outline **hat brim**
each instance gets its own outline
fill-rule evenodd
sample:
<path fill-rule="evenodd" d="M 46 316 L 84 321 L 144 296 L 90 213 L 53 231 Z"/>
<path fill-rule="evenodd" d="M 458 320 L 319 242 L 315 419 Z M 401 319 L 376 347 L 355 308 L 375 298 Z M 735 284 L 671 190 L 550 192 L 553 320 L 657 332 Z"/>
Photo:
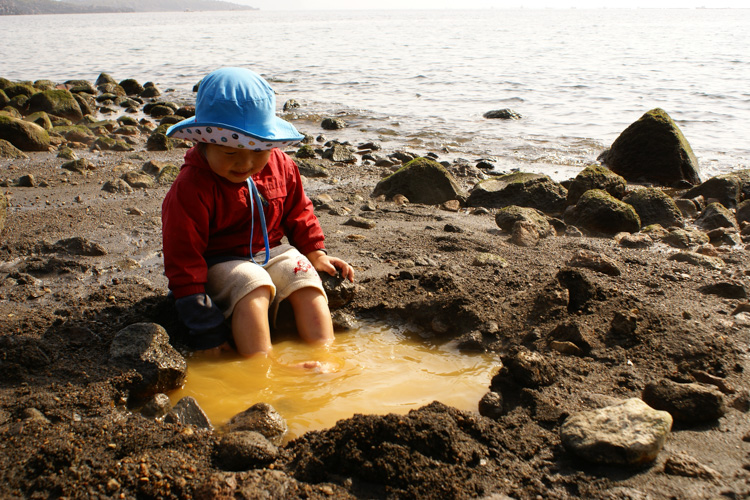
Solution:
<path fill-rule="evenodd" d="M 196 117 L 192 116 L 169 127 L 166 133 L 168 137 L 180 138 L 199 143 L 217 144 L 229 147 L 259 151 L 291 146 L 300 143 L 304 137 L 288 122 L 275 116 L 272 126 L 272 130 L 265 130 L 263 134 L 257 134 L 222 123 L 215 123 L 197 122 Z"/>

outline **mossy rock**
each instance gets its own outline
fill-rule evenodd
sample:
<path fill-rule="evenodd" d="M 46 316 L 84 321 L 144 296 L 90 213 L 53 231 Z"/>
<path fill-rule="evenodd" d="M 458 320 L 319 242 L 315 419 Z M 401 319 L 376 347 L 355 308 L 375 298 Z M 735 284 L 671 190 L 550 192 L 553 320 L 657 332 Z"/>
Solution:
<path fill-rule="evenodd" d="M 542 174 L 519 172 L 492 178 L 478 183 L 472 190 L 467 201 L 468 205 L 473 207 L 502 208 L 508 206 L 517 206 L 534 208 L 544 213 L 554 215 L 561 214 L 564 210 L 566 205 L 567 191 L 564 187 L 547 176 Z"/>
<path fill-rule="evenodd" d="M 179 168 L 175 166 L 170 164 L 161 169 L 158 174 L 156 178 L 157 183 L 161 185 L 170 185 L 174 182 L 177 177 L 179 173 Z"/>
<path fill-rule="evenodd" d="M 3 89 L 8 98 L 12 99 L 17 96 L 21 95 L 29 97 L 38 92 L 37 88 L 34 88 L 32 84 L 22 83 L 13 83 Z"/>
<path fill-rule="evenodd" d="M 17 148 L 7 140 L 0 139 L 0 158 L 19 159 L 27 159 L 29 155 L 27 155 Z"/>
<path fill-rule="evenodd" d="M 168 151 L 172 150 L 174 146 L 173 141 L 162 132 L 158 132 L 154 131 L 149 137 L 146 144 L 146 149 L 149 151 Z"/>
<path fill-rule="evenodd" d="M 83 125 L 67 125 L 63 126 L 57 126 L 53 127 L 52 132 L 61 135 L 67 140 L 73 142 L 77 142 L 88 143 L 94 140 L 95 137 L 92 131 L 87 127 Z"/>
<path fill-rule="evenodd" d="M 661 190 L 656 188 L 644 188 L 637 189 L 629 193 L 624 197 L 623 201 L 633 207 L 636 211 L 640 219 L 642 225 L 646 226 L 654 224 L 658 224 L 665 228 L 672 227 L 683 227 L 684 223 L 681 212 L 675 203 L 673 199 Z"/>
<path fill-rule="evenodd" d="M 151 176 L 142 172 L 130 171 L 122 175 L 121 179 L 128 183 L 131 187 L 136 188 L 152 188 L 156 180 Z"/>
<path fill-rule="evenodd" d="M 4 107 L 9 105 L 10 101 L 10 99 L 4 91 L 0 89 L 0 108 L 4 108 Z"/>
<path fill-rule="evenodd" d="M 728 174 L 710 178 L 704 182 L 688 191 L 682 196 L 683 198 L 692 199 L 702 195 L 706 200 L 711 199 L 716 200 L 727 208 L 735 208 L 740 201 L 742 193 L 743 183 L 742 178 L 738 175 Z"/>
<path fill-rule="evenodd" d="M 53 89 L 39 92 L 30 97 L 28 104 L 28 108 L 29 112 L 43 111 L 50 114 L 63 117 L 75 122 L 79 121 L 83 118 L 83 114 L 79 105 L 72 93 L 67 90 L 61 89 Z"/>
<path fill-rule="evenodd" d="M 8 116 L 0 115 L 0 139 L 6 140 L 19 149 L 23 151 L 48 151 L 50 144 L 50 136 L 44 129 L 37 124 L 14 118 Z"/>
<path fill-rule="evenodd" d="M 590 165 L 580 172 L 573 181 L 568 188 L 567 201 L 569 205 L 575 205 L 580 197 L 587 191 L 593 189 L 601 189 L 607 192 L 617 199 L 622 199 L 625 193 L 627 183 L 623 177 L 613 172 L 605 166 L 597 165 Z"/>
<path fill-rule="evenodd" d="M 91 95 L 95 95 L 98 93 L 96 88 L 90 81 L 82 79 L 66 80 L 65 84 L 73 94 L 82 93 Z"/>
<path fill-rule="evenodd" d="M 5 78 L 0 77 L 0 90 L 3 90 L 8 87 L 12 85 L 15 83 Z"/>
<path fill-rule="evenodd" d="M 37 89 L 42 91 L 46 90 L 50 90 L 55 88 L 56 84 L 50 80 L 46 79 L 42 79 L 34 81 L 33 86 Z"/>
<path fill-rule="evenodd" d="M 52 130 L 53 126 L 52 122 L 49 116 L 46 112 L 42 111 L 38 111 L 29 115 L 25 117 L 25 120 L 31 122 L 35 123 L 43 128 L 48 132 Z"/>
<path fill-rule="evenodd" d="M 661 241 L 670 246 L 677 248 L 686 249 L 692 246 L 697 246 L 709 243 L 710 239 L 706 234 L 698 230 L 676 229 L 661 237 Z"/>
<path fill-rule="evenodd" d="M 698 162 L 688 142 L 677 125 L 665 111 L 658 107 L 646 113 L 642 117 L 625 129 L 613 143 L 602 159 L 606 166 L 629 181 L 646 181 L 666 185 L 673 185 L 685 182 L 696 186 L 700 181 Z"/>
<path fill-rule="evenodd" d="M 119 82 L 119 86 L 124 89 L 127 95 L 137 95 L 143 92 L 144 88 L 137 80 L 133 79 L 126 79 Z"/>
<path fill-rule="evenodd" d="M 451 174 L 440 164 L 428 158 L 416 158 L 406 164 L 396 172 L 382 180 L 376 186 L 372 193 L 372 197 L 383 195 L 389 200 L 396 195 L 401 194 L 414 203 L 437 205 L 446 201 L 458 199 L 461 195 L 459 186 Z"/>
<path fill-rule="evenodd" d="M 531 223 L 537 230 L 541 238 L 555 235 L 555 231 L 544 214 L 534 208 L 514 206 L 509 206 L 503 208 L 498 211 L 495 217 L 496 224 L 505 232 L 511 232 L 516 222 L 522 221 Z"/>
<path fill-rule="evenodd" d="M 84 116 L 88 116 L 93 115 L 96 109 L 96 101 L 93 97 L 86 94 L 78 93 L 74 93 L 73 95 L 77 102 L 81 111 Z"/>
<path fill-rule="evenodd" d="M 594 189 L 583 194 L 576 205 L 566 210 L 564 218 L 566 223 L 576 226 L 592 234 L 613 235 L 622 232 L 636 233 L 640 228 L 640 220 L 638 214 L 632 206 L 617 199 L 605 191 Z"/>

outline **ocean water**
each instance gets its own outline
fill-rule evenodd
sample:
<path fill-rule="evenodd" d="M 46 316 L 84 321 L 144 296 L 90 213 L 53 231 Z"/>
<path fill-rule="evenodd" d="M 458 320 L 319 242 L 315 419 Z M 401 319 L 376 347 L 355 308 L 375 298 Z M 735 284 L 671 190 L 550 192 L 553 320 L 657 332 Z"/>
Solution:
<path fill-rule="evenodd" d="M 631 123 L 652 108 L 663 107 L 678 123 L 697 156 L 703 178 L 750 166 L 750 36 L 750 9 L 650 9 L 540 10 L 441 11 L 195 12 L 0 17 L 0 76 L 14 80 L 98 78 L 100 71 L 116 77 L 156 82 L 167 100 L 193 101 L 192 87 L 203 76 L 219 66 L 246 66 L 264 75 L 276 89 L 279 107 L 292 97 L 303 105 L 291 118 L 302 132 L 317 134 L 322 116 L 341 116 L 350 125 L 345 131 L 325 132 L 326 137 L 355 141 L 379 140 L 386 149 L 405 149 L 423 154 L 431 150 L 444 159 L 495 159 L 498 170 L 522 169 L 567 178 L 592 161 Z M 510 108 L 523 116 L 520 120 L 487 120 L 482 115 L 489 110 Z"/>

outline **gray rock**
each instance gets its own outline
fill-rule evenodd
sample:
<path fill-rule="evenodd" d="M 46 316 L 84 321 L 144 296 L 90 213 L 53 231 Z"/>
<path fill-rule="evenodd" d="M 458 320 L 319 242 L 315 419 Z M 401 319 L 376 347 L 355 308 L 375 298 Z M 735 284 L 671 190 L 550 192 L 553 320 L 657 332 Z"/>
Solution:
<path fill-rule="evenodd" d="M 496 224 L 504 231 L 511 232 L 516 222 L 521 221 L 529 222 L 535 227 L 540 238 L 544 238 L 555 235 L 555 231 L 544 214 L 534 208 L 514 206 L 509 206 L 503 208 L 498 211 L 495 217 Z"/>
<path fill-rule="evenodd" d="M 353 216 L 347 220 L 343 225 L 351 226 L 363 229 L 373 229 L 378 225 L 375 221 L 359 216 Z"/>
<path fill-rule="evenodd" d="M 336 130 L 346 128 L 346 123 L 344 120 L 336 118 L 324 118 L 321 123 L 321 127 L 325 130 Z"/>
<path fill-rule="evenodd" d="M 184 425 L 191 425 L 201 429 L 213 429 L 210 421 L 205 413 L 194 398 L 187 396 L 179 400 L 175 406 L 165 416 L 164 421 L 168 423 L 174 423 Z"/>
<path fill-rule="evenodd" d="M 622 465 L 639 465 L 652 462 L 661 450 L 671 429 L 672 417 L 666 412 L 653 409 L 639 399 L 633 398 L 616 405 L 594 410 L 581 412 L 568 417 L 561 426 L 560 433 L 562 442 L 566 449 L 582 458 L 595 463 Z"/>
<path fill-rule="evenodd" d="M 669 412 L 676 421 L 692 424 L 714 421 L 724 415 L 726 411 L 724 396 L 716 387 L 698 383 L 680 383 L 667 379 L 662 379 L 657 382 L 647 384 L 643 391 L 642 398 L 651 407 Z"/>
<path fill-rule="evenodd" d="M 236 431 L 223 435 L 216 451 L 217 462 L 222 469 L 229 471 L 242 471 L 265 466 L 276 460 L 279 454 L 278 448 L 260 433 L 252 431 Z"/>
<path fill-rule="evenodd" d="M 504 108 L 505 109 L 493 110 L 484 113 L 483 117 L 487 119 L 493 119 L 516 120 L 521 119 L 521 115 L 514 111 L 510 109 Z"/>
<path fill-rule="evenodd" d="M 147 417 L 156 419 L 164 416 L 171 410 L 171 403 L 169 397 L 163 393 L 157 393 L 149 399 L 147 403 L 141 408 L 141 414 Z"/>
<path fill-rule="evenodd" d="M 648 181 L 666 185 L 673 185 L 680 182 L 687 182 L 696 186 L 700 181 L 698 162 L 688 142 L 677 125 L 664 110 L 657 108 L 646 113 L 638 120 L 625 129 L 612 144 L 609 151 L 600 159 L 606 166 L 629 181 Z"/>
<path fill-rule="evenodd" d="M 695 224 L 705 230 L 710 230 L 722 227 L 728 227 L 736 229 L 739 229 L 738 224 L 733 214 L 725 207 L 719 203 L 715 202 L 709 204 L 703 211 L 699 217 L 695 220 Z"/>
<path fill-rule="evenodd" d="M 351 148 L 342 144 L 333 144 L 330 148 L 323 153 L 323 157 L 337 163 L 343 163 L 352 164 L 358 162 Z"/>
<path fill-rule="evenodd" d="M 566 204 L 567 193 L 566 189 L 545 175 L 519 172 L 485 180 L 476 184 L 471 191 L 467 200 L 467 205 L 473 207 L 500 208 L 514 205 L 534 208 L 546 214 L 558 215 L 564 211 Z"/>
<path fill-rule="evenodd" d="M 113 181 L 108 181 L 102 186 L 102 190 L 110 193 L 131 194 L 134 190 L 127 182 L 122 179 L 117 179 Z"/>
<path fill-rule="evenodd" d="M 83 173 L 89 170 L 94 169 L 90 162 L 87 158 L 80 158 L 74 160 L 68 161 L 62 164 L 61 167 L 63 169 L 79 173 Z"/>
<path fill-rule="evenodd" d="M 404 196 L 413 203 L 419 203 L 437 205 L 460 197 L 460 188 L 451 174 L 440 164 L 428 158 L 418 158 L 409 162 L 393 174 L 378 182 L 370 197 L 374 198 L 383 195 L 389 200 L 399 194 Z"/>
<path fill-rule="evenodd" d="M 654 246 L 654 241 L 651 236 L 647 234 L 643 234 L 639 233 L 635 234 L 625 233 L 620 237 L 616 239 L 619 245 L 625 248 L 648 248 Z"/>
<path fill-rule="evenodd" d="M 590 190 L 583 194 L 576 205 L 568 208 L 565 212 L 564 219 L 567 224 L 574 225 L 591 233 L 596 234 L 612 235 L 622 232 L 638 232 L 640 228 L 640 218 L 633 207 L 615 198 L 605 191 L 601 190 Z"/>
<path fill-rule="evenodd" d="M 682 197 L 690 199 L 702 196 L 707 200 L 712 199 L 728 208 L 735 208 L 741 199 L 742 181 L 738 175 L 729 174 L 713 177 L 686 192 Z"/>
<path fill-rule="evenodd" d="M 750 199 L 746 199 L 746 200 L 740 203 L 737 207 L 735 216 L 738 223 L 740 224 L 744 222 L 750 223 Z"/>
<path fill-rule="evenodd" d="M 501 393 L 490 391 L 483 396 L 479 402 L 478 406 L 478 410 L 480 414 L 486 417 L 496 419 L 500 417 L 504 414 L 503 399 Z"/>
<path fill-rule="evenodd" d="M 617 276 L 621 275 L 621 270 L 614 260 L 602 254 L 585 249 L 581 249 L 565 264 L 572 267 L 584 267 L 605 274 L 613 276 Z"/>
<path fill-rule="evenodd" d="M 721 480 L 722 476 L 719 472 L 698 462 L 694 457 L 683 453 L 677 453 L 667 458 L 664 465 L 664 473 L 670 475 L 697 478 L 716 481 Z"/>
<path fill-rule="evenodd" d="M 630 192 L 623 199 L 624 202 L 630 205 L 634 208 L 640 219 L 642 226 L 648 226 L 654 224 L 658 224 L 665 228 L 674 227 L 684 227 L 684 222 L 681 213 L 674 200 L 660 189 L 652 188 L 642 188 Z"/>
<path fill-rule="evenodd" d="M 328 298 L 328 305 L 331 311 L 342 307 L 353 300 L 358 286 L 338 274 L 334 276 L 322 271 L 320 275 L 324 289 Z"/>
<path fill-rule="evenodd" d="M 232 417 L 226 425 L 227 432 L 246 431 L 254 431 L 260 433 L 274 444 L 280 445 L 288 429 L 287 423 L 279 413 L 271 406 L 265 403 L 257 403 L 246 410 Z"/>
<path fill-rule="evenodd" d="M 187 373 L 187 364 L 184 358 L 170 345 L 168 334 L 160 325 L 152 323 L 136 323 L 121 330 L 116 334 L 110 347 L 110 363 L 127 370 L 132 369 L 136 370 L 140 376 L 139 380 L 134 381 L 130 390 L 131 395 L 139 399 L 144 399 L 160 392 L 167 392 L 181 387 L 185 380 Z"/>
<path fill-rule="evenodd" d="M 512 378 L 520 385 L 524 387 L 535 387 L 551 385 L 556 378 L 557 374 L 553 364 L 541 354 L 535 351 L 521 350 L 504 361 Z"/>
<path fill-rule="evenodd" d="M 710 256 L 688 251 L 683 251 L 672 255 L 667 259 L 679 262 L 685 262 L 692 265 L 708 269 L 719 270 L 727 266 L 721 258 Z"/>
<path fill-rule="evenodd" d="M 684 218 L 695 218 L 699 214 L 699 210 L 694 201 L 689 199 L 679 198 L 674 200 L 675 204 L 678 208 Z"/>
<path fill-rule="evenodd" d="M 511 235 L 510 242 L 518 246 L 525 247 L 534 247 L 540 242 L 541 237 L 537 228 L 532 222 L 522 220 L 514 223 Z"/>
<path fill-rule="evenodd" d="M 604 166 L 596 165 L 590 165 L 578 174 L 568 188 L 567 197 L 567 203 L 570 205 L 575 205 L 583 194 L 592 189 L 600 189 L 607 192 L 617 199 L 622 199 L 625 193 L 626 185 L 625 179 L 621 176 L 616 174 Z"/>
<path fill-rule="evenodd" d="M 134 188 L 152 188 L 155 183 L 155 179 L 151 176 L 147 174 L 139 172 L 132 171 L 124 173 L 121 178 L 129 185 Z"/>
<path fill-rule="evenodd" d="M 701 231 L 695 230 L 676 229 L 663 236 L 660 240 L 672 247 L 686 249 L 698 245 L 709 243 L 709 237 Z"/>
<path fill-rule="evenodd" d="M 47 151 L 50 146 L 50 136 L 43 128 L 34 123 L 11 117 L 4 115 L 0 115 L 0 139 L 7 141 L 17 148 L 22 151 Z"/>
<path fill-rule="evenodd" d="M 320 165 L 308 160 L 300 158 L 296 158 L 295 162 L 301 175 L 305 177 L 312 178 L 319 178 L 328 177 L 329 173 L 327 169 Z"/>

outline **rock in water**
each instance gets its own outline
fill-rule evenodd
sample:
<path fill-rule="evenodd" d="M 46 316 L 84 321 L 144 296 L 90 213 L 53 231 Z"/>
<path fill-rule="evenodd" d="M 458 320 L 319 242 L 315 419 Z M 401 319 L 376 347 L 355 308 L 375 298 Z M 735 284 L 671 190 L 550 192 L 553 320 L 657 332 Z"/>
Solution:
<path fill-rule="evenodd" d="M 172 409 L 165 417 L 165 422 L 170 423 L 179 423 L 183 425 L 192 425 L 198 428 L 207 429 L 213 429 L 210 421 L 205 413 L 194 398 L 187 396 L 179 400 L 177 404 Z"/>
<path fill-rule="evenodd" d="M 152 323 L 136 323 L 119 331 L 114 338 L 110 347 L 110 362 L 127 370 L 132 369 L 136 370 L 141 377 L 130 389 L 131 395 L 137 398 L 147 398 L 159 392 L 167 392 L 181 387 L 185 380 L 187 372 L 187 364 L 184 358 L 170 345 L 168 334 L 160 325 Z"/>
<path fill-rule="evenodd" d="M 697 160 L 688 142 L 677 125 L 664 110 L 657 108 L 646 113 L 638 120 L 625 129 L 602 157 L 602 162 L 613 171 L 629 181 L 649 181 L 671 186 L 683 180 L 693 185 L 701 184 Z"/>
<path fill-rule="evenodd" d="M 562 425 L 560 430 L 562 443 L 569 451 L 591 462 L 607 464 L 628 465 L 639 465 L 653 461 L 661 450 L 672 427 L 672 418 L 669 413 L 652 409 L 640 399 L 634 398 L 625 401 L 620 404 L 596 410 L 582 412 L 569 416 Z"/>
<path fill-rule="evenodd" d="M 383 194 L 388 200 L 399 194 L 407 197 L 411 202 L 437 205 L 458 198 L 460 194 L 460 188 L 451 174 L 440 164 L 428 158 L 418 158 L 411 161 L 392 175 L 379 182 L 372 193 L 372 198 Z"/>

